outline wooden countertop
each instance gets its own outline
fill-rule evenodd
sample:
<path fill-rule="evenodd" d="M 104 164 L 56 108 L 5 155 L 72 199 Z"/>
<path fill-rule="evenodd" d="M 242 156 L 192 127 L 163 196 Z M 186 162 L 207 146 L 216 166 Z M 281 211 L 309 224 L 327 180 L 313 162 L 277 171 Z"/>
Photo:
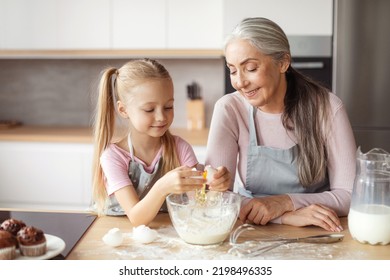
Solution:
<path fill-rule="evenodd" d="M 26 126 L 22 125 L 14 127 L 0 130 L 0 141 L 10 141 L 43 142 L 58 142 L 81 143 L 93 143 L 92 134 L 92 128 L 88 127 L 56 127 L 34 126 Z M 206 146 L 209 129 L 197 130 L 188 130 L 185 128 L 171 128 L 170 131 L 174 134 L 180 136 L 194 146 Z"/>
<path fill-rule="evenodd" d="M 155 241 L 149 244 L 139 244 L 131 238 L 132 227 L 127 217 L 98 217 L 67 257 L 71 260 L 148 259 L 165 259 L 169 260 L 178 259 L 184 260 L 195 259 L 204 259 L 208 260 L 217 259 L 248 259 L 228 252 L 232 247 L 227 240 L 221 245 L 200 246 L 188 244 L 181 240 L 174 229 L 170 221 L 169 215 L 161 212 L 149 226 L 157 231 L 159 236 Z M 339 260 L 369 260 L 390 259 L 390 246 L 362 244 L 352 239 L 348 229 L 347 218 L 341 218 L 344 238 L 340 243 L 325 244 L 292 243 L 283 245 L 253 259 L 290 259 Z M 266 226 L 257 226 L 255 231 L 249 231 L 243 234 L 242 242 L 260 237 L 284 237 L 289 238 L 330 233 L 318 227 L 294 227 L 276 224 L 271 224 Z M 102 238 L 111 228 L 119 228 L 125 235 L 124 243 L 118 247 L 109 247 L 103 243 Z M 242 223 L 237 222 L 235 228 Z"/>

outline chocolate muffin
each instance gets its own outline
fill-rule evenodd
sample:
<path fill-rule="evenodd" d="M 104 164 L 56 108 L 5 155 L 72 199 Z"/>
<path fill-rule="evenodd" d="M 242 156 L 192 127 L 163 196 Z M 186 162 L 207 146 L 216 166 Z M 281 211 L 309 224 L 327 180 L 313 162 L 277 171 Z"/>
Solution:
<path fill-rule="evenodd" d="M 19 243 L 19 250 L 22 255 L 27 256 L 33 257 L 38 256 L 45 254 L 47 250 L 46 243 L 46 239 L 44 233 L 41 229 L 36 228 L 32 226 L 27 226 L 18 231 L 17 235 L 17 239 Z"/>
<path fill-rule="evenodd" d="M 15 258 L 16 254 L 16 249 L 17 241 L 15 236 L 9 232 L 4 230 L 0 230 L 0 260 L 11 260 Z"/>
<path fill-rule="evenodd" d="M 11 218 L 6 220 L 0 225 L 0 229 L 10 232 L 12 234 L 16 237 L 18 231 L 27 225 L 22 221 Z"/>

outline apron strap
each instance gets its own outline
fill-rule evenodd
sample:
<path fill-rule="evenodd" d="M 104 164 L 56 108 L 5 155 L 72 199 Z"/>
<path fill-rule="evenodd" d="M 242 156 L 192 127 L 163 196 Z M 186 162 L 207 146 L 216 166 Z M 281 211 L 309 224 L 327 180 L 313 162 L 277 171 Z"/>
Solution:
<path fill-rule="evenodd" d="M 134 161 L 134 153 L 132 144 L 130 134 L 129 132 L 127 139 L 128 137 L 127 141 L 128 139 L 128 144 L 130 155 L 132 161 Z"/>
<path fill-rule="evenodd" d="M 249 145 L 254 147 L 258 146 L 256 129 L 255 125 L 255 121 L 257 109 L 253 106 L 250 106 L 249 111 Z"/>

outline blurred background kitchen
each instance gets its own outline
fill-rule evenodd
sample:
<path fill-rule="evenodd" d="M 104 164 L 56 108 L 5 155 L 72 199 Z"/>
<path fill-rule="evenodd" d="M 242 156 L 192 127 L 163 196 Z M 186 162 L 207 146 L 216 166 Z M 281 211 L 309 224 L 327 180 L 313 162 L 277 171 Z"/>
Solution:
<path fill-rule="evenodd" d="M 94 102 L 90 98 L 95 94 L 97 77 L 102 68 L 108 65 L 122 65 L 127 59 L 147 56 L 159 59 L 169 69 L 175 83 L 176 117 L 172 127 L 187 127 L 186 120 L 185 104 L 187 100 L 186 85 L 194 81 L 198 84 L 205 103 L 205 123 L 209 125 L 214 102 L 225 93 L 225 64 L 222 55 L 223 39 L 242 18 L 249 16 L 263 16 L 272 18 L 282 26 L 289 36 L 305 38 L 295 50 L 302 56 L 312 55 L 306 39 L 313 37 L 324 37 L 329 59 L 331 45 L 333 4 L 332 0 L 298 0 L 294 1 L 282 0 L 273 1 L 239 0 L 96 0 L 0 0 L 0 119 L 13 119 L 21 121 L 24 125 L 86 126 L 90 125 Z"/>
<path fill-rule="evenodd" d="M 389 37 L 383 28 L 388 26 L 389 1 L 383 0 L 209 0 L 0 0 L 0 128 L 0 206 L 43 207 L 81 209 L 88 206 L 90 198 L 90 161 L 92 153 L 91 125 L 95 103 L 96 89 L 100 71 L 107 66 L 120 66 L 129 59 L 140 57 L 154 57 L 166 66 L 173 78 L 175 89 L 175 118 L 172 129 L 193 145 L 200 161 L 204 160 L 208 129 L 215 100 L 232 91 L 222 51 L 223 38 L 245 17 L 258 16 L 268 17 L 278 23 L 285 31 L 290 40 L 294 66 L 329 87 L 345 101 L 357 138 L 364 150 L 374 147 L 390 150 L 389 83 L 384 66 L 390 64 L 389 55 L 382 51 L 390 48 Z M 189 126 L 190 96 L 188 86 L 194 83 L 197 88 L 197 100 L 201 100 L 204 107 L 202 111 L 203 125 Z M 375 60 L 369 59 L 375 53 Z"/>

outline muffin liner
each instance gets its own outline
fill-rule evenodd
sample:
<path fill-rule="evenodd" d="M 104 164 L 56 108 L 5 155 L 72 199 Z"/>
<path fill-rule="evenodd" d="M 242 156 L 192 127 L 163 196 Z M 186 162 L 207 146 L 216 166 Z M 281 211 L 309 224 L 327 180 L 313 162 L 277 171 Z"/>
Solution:
<path fill-rule="evenodd" d="M 23 245 L 19 243 L 19 248 L 20 252 L 23 256 L 27 256 L 31 257 L 40 256 L 46 253 L 47 250 L 46 241 L 42 243 L 35 245 Z"/>
<path fill-rule="evenodd" d="M 16 256 L 16 246 L 13 246 L 9 247 L 0 249 L 0 260 L 11 260 L 15 258 Z"/>

